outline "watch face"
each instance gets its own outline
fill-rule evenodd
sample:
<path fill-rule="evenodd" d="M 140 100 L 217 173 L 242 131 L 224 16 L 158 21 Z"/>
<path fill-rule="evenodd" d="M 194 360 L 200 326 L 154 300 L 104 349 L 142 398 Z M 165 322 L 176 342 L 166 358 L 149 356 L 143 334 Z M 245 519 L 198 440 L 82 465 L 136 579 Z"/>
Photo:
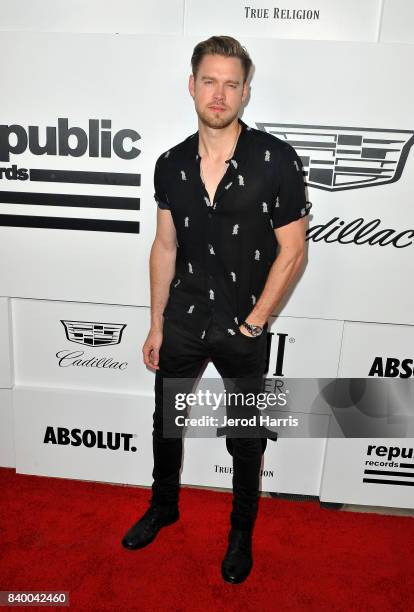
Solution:
<path fill-rule="evenodd" d="M 261 327 L 260 326 L 256 326 L 252 325 L 251 328 L 251 332 L 253 336 L 257 336 L 261 335 L 262 331 L 263 331 Z"/>
<path fill-rule="evenodd" d="M 245 321 L 241 324 L 245 327 L 246 327 L 252 336 L 257 336 L 261 335 L 261 334 L 263 330 L 264 329 L 259 326 L 250 324 Z"/>

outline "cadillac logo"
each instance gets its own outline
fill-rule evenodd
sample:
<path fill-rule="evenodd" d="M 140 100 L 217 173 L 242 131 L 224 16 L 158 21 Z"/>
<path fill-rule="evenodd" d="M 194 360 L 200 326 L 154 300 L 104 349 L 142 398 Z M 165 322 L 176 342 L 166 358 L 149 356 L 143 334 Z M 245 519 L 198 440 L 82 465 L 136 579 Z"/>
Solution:
<path fill-rule="evenodd" d="M 414 141 L 414 131 L 366 128 L 268 123 L 256 123 L 258 129 L 268 132 L 292 145 L 300 157 L 304 168 L 305 182 L 311 187 L 331 191 L 335 191 L 373 186 L 397 181 L 401 176 L 410 148 Z"/>
<path fill-rule="evenodd" d="M 127 324 L 105 323 L 61 320 L 66 332 L 66 336 L 69 341 L 89 346 L 106 346 L 118 344 L 120 343 L 123 330 Z"/>

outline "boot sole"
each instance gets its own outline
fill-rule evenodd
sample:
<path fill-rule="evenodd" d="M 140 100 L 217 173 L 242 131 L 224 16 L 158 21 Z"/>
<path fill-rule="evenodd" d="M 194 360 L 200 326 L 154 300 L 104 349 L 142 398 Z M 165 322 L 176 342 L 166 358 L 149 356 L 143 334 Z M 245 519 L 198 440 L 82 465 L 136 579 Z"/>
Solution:
<path fill-rule="evenodd" d="M 244 582 L 246 579 L 250 574 L 251 570 L 246 574 L 237 578 L 225 575 L 225 574 L 222 569 L 222 576 L 225 582 L 232 584 L 238 584 Z"/>

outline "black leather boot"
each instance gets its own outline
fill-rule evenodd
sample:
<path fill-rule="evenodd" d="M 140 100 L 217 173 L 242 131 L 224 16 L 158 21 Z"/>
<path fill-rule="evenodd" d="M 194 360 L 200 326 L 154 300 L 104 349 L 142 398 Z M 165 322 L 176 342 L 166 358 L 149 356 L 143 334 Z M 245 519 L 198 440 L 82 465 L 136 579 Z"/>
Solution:
<path fill-rule="evenodd" d="M 252 531 L 241 530 L 232 528 L 229 533 L 228 540 L 228 546 L 226 554 L 222 562 L 221 570 L 224 580 L 230 583 L 239 583 L 245 580 L 249 574 L 253 564 L 252 553 Z"/>
<path fill-rule="evenodd" d="M 144 514 L 127 532 L 121 542 L 123 547 L 130 550 L 133 550 L 145 547 L 153 541 L 162 527 L 175 523 L 179 518 L 179 512 L 177 507 L 166 507 L 155 504 L 151 504 Z"/>

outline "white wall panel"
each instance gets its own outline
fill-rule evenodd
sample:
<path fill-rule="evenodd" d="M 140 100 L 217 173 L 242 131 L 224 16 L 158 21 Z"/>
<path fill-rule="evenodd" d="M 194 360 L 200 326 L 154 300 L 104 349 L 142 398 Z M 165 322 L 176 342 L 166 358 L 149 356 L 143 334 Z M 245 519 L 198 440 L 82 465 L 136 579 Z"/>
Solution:
<path fill-rule="evenodd" d="M 74 302 L 60 302 L 24 299 L 13 301 L 13 313 L 15 356 L 15 379 L 17 385 L 48 387 L 75 388 L 114 392 L 152 394 L 154 385 L 154 373 L 143 364 L 142 348 L 148 333 L 150 324 L 148 308 L 123 307 L 100 304 L 78 304 Z"/>
<path fill-rule="evenodd" d="M 125 138 L 125 149 L 137 148 L 138 158 L 122 160 L 112 149 L 109 157 L 91 157 L 89 148 L 82 157 L 33 155 L 27 147 L 23 154 L 0 155 L 2 164 L 40 171 L 48 171 L 116 173 L 118 182 L 126 172 L 131 180 L 138 177 L 141 185 L 104 184 L 97 184 L 95 178 L 82 175 L 89 183 L 75 183 L 73 178 L 56 182 L 49 174 L 47 181 L 27 181 L 7 180 L 2 183 L 0 214 L 27 216 L 58 220 L 66 226 L 79 218 L 82 229 L 46 229 L 38 227 L 0 227 L 0 272 L 3 294 L 12 296 L 141 305 L 149 305 L 149 283 L 148 260 L 151 244 L 155 234 L 156 204 L 153 198 L 153 174 L 155 157 L 196 125 L 190 111 L 190 96 L 184 97 L 189 111 L 185 114 L 181 101 L 181 120 L 178 126 L 172 120 L 177 108 L 165 113 L 165 100 L 157 93 L 162 73 L 162 87 L 170 99 L 177 90 L 177 74 L 179 70 L 183 90 L 186 83 L 189 60 L 181 38 L 163 37 L 155 45 L 153 36 L 130 37 L 126 36 L 60 34 L 4 33 L 0 36 L 0 48 L 7 56 L 12 47 L 14 67 L 8 62 L 8 76 L 4 75 L 4 86 L 15 94 L 2 100 L 3 124 L 18 125 L 27 133 L 29 125 L 38 126 L 41 142 L 47 127 L 57 129 L 59 118 L 67 119 L 69 126 L 89 134 L 89 120 L 110 121 L 108 132 L 113 136 L 125 129 L 136 132 L 138 141 Z M 115 226 L 112 231 L 89 231 L 87 223 L 94 220 L 108 228 L 126 221 L 134 225 L 125 233 Z M 78 196 L 104 198 L 92 205 Z M 118 198 L 112 208 L 106 208 L 109 198 Z M 148 64 L 148 44 L 152 47 L 152 62 Z M 71 148 L 76 146 L 76 137 L 70 136 Z M 126 198 L 130 198 L 134 208 L 127 208 Z M 75 197 L 68 205 L 65 196 Z M 18 202 L 11 196 L 18 191 Z M 28 201 L 20 193 L 29 193 Z"/>
<path fill-rule="evenodd" d="M 12 402 L 13 398 L 13 391 L 10 389 L 0 389 L 0 466 L 5 467 L 15 467 L 14 435 L 13 406 Z"/>
<path fill-rule="evenodd" d="M 367 379 L 371 376 L 378 381 L 378 388 L 362 395 L 362 388 L 355 380 L 354 390 L 359 398 L 357 407 L 352 400 L 352 392 L 346 401 L 334 411 L 337 422 L 331 418 L 331 436 L 327 444 L 321 488 L 321 500 L 353 504 L 372 505 L 407 508 L 414 508 L 413 471 L 414 464 L 413 433 L 413 413 L 411 385 L 407 380 L 403 388 L 395 379 L 395 386 L 391 387 L 392 379 L 413 376 L 413 326 L 382 325 L 357 322 L 345 322 L 339 372 L 340 378 Z M 346 428 L 353 422 L 354 433 Z M 375 437 L 379 435 L 388 435 L 387 439 Z M 386 378 L 391 386 L 385 388 Z M 347 436 L 340 431 L 338 425 Z"/>
<path fill-rule="evenodd" d="M 315 438 L 310 440 L 301 439 L 279 440 L 275 442 L 269 440 L 263 458 L 261 469 L 260 491 L 309 495 L 319 495 L 320 484 L 326 440 Z M 184 459 L 181 482 L 185 484 L 213 487 L 232 488 L 232 458 L 226 447 L 225 440 L 221 438 L 202 439 L 198 438 L 186 438 L 185 443 Z"/>
<path fill-rule="evenodd" d="M 10 388 L 13 383 L 13 357 L 12 338 L 11 321 L 10 300 L 7 298 L 0 297 L 0 388 Z"/>
<path fill-rule="evenodd" d="M 287 378 L 328 378 L 337 376 L 343 326 L 343 321 L 332 320 L 310 319 L 280 316 L 276 318 L 271 318 L 269 322 L 269 331 L 274 334 L 272 344 L 272 348 L 268 377 L 278 376 L 276 365 L 279 351 L 283 349 L 281 345 L 284 340 L 283 367 L 283 376 Z"/>
<path fill-rule="evenodd" d="M 384 4 L 380 35 L 381 42 L 389 42 L 414 43 L 414 30 L 413 26 L 414 18 L 414 3 L 410 0 L 384 0 Z"/>
<path fill-rule="evenodd" d="M 339 376 L 353 378 L 392 376 L 406 378 L 412 376 L 414 365 L 414 327 L 401 325 L 383 325 L 354 322 L 345 322 L 344 332 L 339 371 Z M 390 371 L 387 375 L 387 366 Z"/>
<path fill-rule="evenodd" d="M 152 459 L 152 411 L 150 398 L 146 396 L 60 389 L 15 387 L 14 403 L 16 430 L 16 471 L 22 473 L 100 481 L 147 485 L 151 483 Z M 108 432 L 125 435 L 119 438 L 119 448 L 113 449 L 108 448 Z M 67 430 L 67 443 L 58 443 L 65 441 L 63 429 Z M 74 428 L 78 430 L 79 438 L 71 433 Z M 101 435 L 102 444 L 97 446 Z M 112 439 L 115 444 L 117 440 L 115 435 Z M 76 446 L 77 439 L 83 442 Z"/>
<path fill-rule="evenodd" d="M 351 438 L 347 439 L 331 438 L 328 442 L 322 481 L 320 499 L 329 502 L 405 508 L 414 508 L 414 493 L 412 473 L 413 463 L 414 442 L 413 438 L 401 439 L 379 439 Z M 375 482 L 364 482 L 364 478 Z"/>
<path fill-rule="evenodd" d="M 303 0 L 299 3 L 294 0 L 286 0 L 280 5 L 267 1 L 244 2 L 240 0 L 226 0 L 223 4 L 218 1 L 206 3 L 202 0 L 186 0 L 184 33 L 191 36 L 195 35 L 207 37 L 213 34 L 221 34 L 230 33 L 234 36 L 272 38 L 376 41 L 380 8 L 380 0 L 349 0 L 345 3 L 340 0 Z"/>
<path fill-rule="evenodd" d="M 263 489 L 272 492 L 319 496 L 320 487 L 326 443 L 326 439 L 322 438 L 279 439 L 276 443 L 269 441 L 264 456 L 264 467 L 274 475 L 274 479 L 271 484 L 273 488 Z M 328 427 L 328 421 L 326 416 L 326 424 Z"/>
<path fill-rule="evenodd" d="M 57 32 L 112 33 L 125 34 L 129 33 L 158 34 L 182 34 L 184 0 L 153 0 L 149 1 L 119 0 L 115 3 L 108 0 L 71 0 L 69 4 L 63 0 L 22 0 L 18 3 L 11 3 L 4 0 L 0 0 L 0 7 L 1 15 L 0 30 L 48 31 Z"/>

